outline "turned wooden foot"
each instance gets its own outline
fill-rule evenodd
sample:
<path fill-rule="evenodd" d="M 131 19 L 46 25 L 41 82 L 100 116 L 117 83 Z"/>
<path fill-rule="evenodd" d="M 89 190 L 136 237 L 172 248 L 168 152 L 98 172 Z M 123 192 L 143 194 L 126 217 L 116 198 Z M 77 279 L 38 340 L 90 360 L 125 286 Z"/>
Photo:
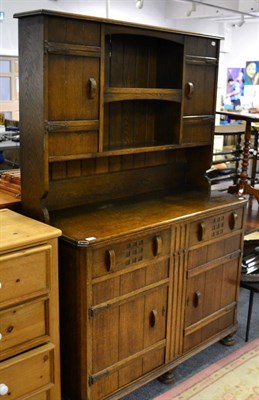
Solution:
<path fill-rule="evenodd" d="M 220 341 L 220 343 L 226 346 L 233 346 L 235 343 L 235 341 L 232 333 L 231 335 L 229 335 L 224 338 Z"/>
<path fill-rule="evenodd" d="M 158 378 L 159 381 L 165 384 L 171 384 L 175 382 L 176 380 L 174 373 L 174 369 L 171 370 L 162 375 Z"/>

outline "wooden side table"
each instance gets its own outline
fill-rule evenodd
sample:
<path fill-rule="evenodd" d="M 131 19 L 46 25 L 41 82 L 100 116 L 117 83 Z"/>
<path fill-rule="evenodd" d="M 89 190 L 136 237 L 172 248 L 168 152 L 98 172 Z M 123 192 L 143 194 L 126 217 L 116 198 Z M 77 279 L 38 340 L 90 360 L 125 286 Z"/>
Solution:
<path fill-rule="evenodd" d="M 254 139 L 253 152 L 252 161 L 251 180 L 251 186 L 255 187 L 254 186 L 256 181 L 257 165 L 257 162 L 259 158 L 259 150 L 258 146 L 259 136 L 259 123 L 255 124 L 253 124 L 252 128 L 252 132 L 254 135 Z"/>
<path fill-rule="evenodd" d="M 254 122 L 259 123 L 259 114 L 246 113 L 242 112 L 233 111 L 217 111 L 217 114 L 226 115 L 235 120 L 244 120 L 246 123 L 244 144 L 242 156 L 242 170 L 240 176 L 239 182 L 235 185 L 229 187 L 228 192 L 231 193 L 238 193 L 239 196 L 242 196 L 244 194 L 254 195 L 259 203 L 259 190 L 255 188 L 248 183 L 248 176 L 249 154 L 250 145 L 252 128 L 252 123 Z"/>
<path fill-rule="evenodd" d="M 217 125 L 215 126 L 214 135 L 218 135 L 223 137 L 225 143 L 225 138 L 231 137 L 234 138 L 234 142 L 235 144 L 233 149 L 227 151 L 225 150 L 219 152 L 217 151 L 213 153 L 213 156 L 221 156 L 223 157 L 212 162 L 213 165 L 217 165 L 219 163 L 227 163 L 229 162 L 234 163 L 234 172 L 230 174 L 234 184 L 237 184 L 239 175 L 239 167 L 241 160 L 242 149 L 241 144 L 242 136 L 245 131 L 245 123 L 240 124 L 235 124 Z M 227 175 L 225 179 L 229 179 L 229 175 Z"/>

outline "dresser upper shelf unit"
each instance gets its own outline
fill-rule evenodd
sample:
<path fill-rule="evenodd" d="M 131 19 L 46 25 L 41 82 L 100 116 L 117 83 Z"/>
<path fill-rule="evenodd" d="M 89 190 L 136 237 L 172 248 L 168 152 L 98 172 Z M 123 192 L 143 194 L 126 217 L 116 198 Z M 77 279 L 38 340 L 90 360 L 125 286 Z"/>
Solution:
<path fill-rule="evenodd" d="M 46 10 L 39 10 L 15 15 L 19 21 L 20 103 L 21 155 L 23 212 L 48 223 L 52 211 L 96 202 L 141 195 L 166 190 L 179 194 L 183 191 L 200 190 L 206 196 L 209 192 L 209 184 L 204 176 L 211 164 L 215 114 L 215 102 L 220 38 L 173 30 Z M 140 181 L 133 187 L 131 181 Z"/>

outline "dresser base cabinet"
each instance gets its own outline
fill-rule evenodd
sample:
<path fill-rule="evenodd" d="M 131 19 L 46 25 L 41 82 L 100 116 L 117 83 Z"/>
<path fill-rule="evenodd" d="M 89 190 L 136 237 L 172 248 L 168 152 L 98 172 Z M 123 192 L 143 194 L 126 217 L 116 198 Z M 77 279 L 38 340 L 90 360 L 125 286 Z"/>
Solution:
<path fill-rule="evenodd" d="M 212 344 L 234 333 L 237 329 L 237 307 L 246 200 L 238 199 L 230 195 L 215 196 L 208 200 L 202 200 L 196 195 L 185 197 L 184 207 L 179 198 L 171 196 L 147 199 L 143 201 L 111 203 L 92 209 L 85 207 L 53 213 L 52 223 L 64 232 L 59 243 L 62 383 L 64 399 L 72 400 L 94 400 L 117 399 L 149 381 L 162 375 L 190 357 Z"/>
<path fill-rule="evenodd" d="M 2 394 L 0 398 L 11 400 L 25 399 L 34 400 L 61 400 L 60 379 L 59 313 L 58 290 L 58 238 L 61 234 L 60 230 L 7 209 L 0 209 L 0 381 L 7 393 Z"/>

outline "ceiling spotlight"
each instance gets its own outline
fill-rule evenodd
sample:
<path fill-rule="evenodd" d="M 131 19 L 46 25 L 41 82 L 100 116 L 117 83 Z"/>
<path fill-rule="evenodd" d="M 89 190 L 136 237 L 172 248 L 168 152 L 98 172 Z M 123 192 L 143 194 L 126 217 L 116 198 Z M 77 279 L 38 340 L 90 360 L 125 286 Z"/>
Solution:
<path fill-rule="evenodd" d="M 245 22 L 243 13 L 241 16 L 241 20 L 240 21 L 237 25 L 240 27 L 242 27 L 243 26 Z"/>
<path fill-rule="evenodd" d="M 185 16 L 190 17 L 192 13 L 196 11 L 196 3 L 193 2 L 192 5 L 191 9 L 185 14 L 187 15 Z"/>
<path fill-rule="evenodd" d="M 142 9 L 144 4 L 144 0 L 136 0 L 136 8 L 141 9 Z"/>

